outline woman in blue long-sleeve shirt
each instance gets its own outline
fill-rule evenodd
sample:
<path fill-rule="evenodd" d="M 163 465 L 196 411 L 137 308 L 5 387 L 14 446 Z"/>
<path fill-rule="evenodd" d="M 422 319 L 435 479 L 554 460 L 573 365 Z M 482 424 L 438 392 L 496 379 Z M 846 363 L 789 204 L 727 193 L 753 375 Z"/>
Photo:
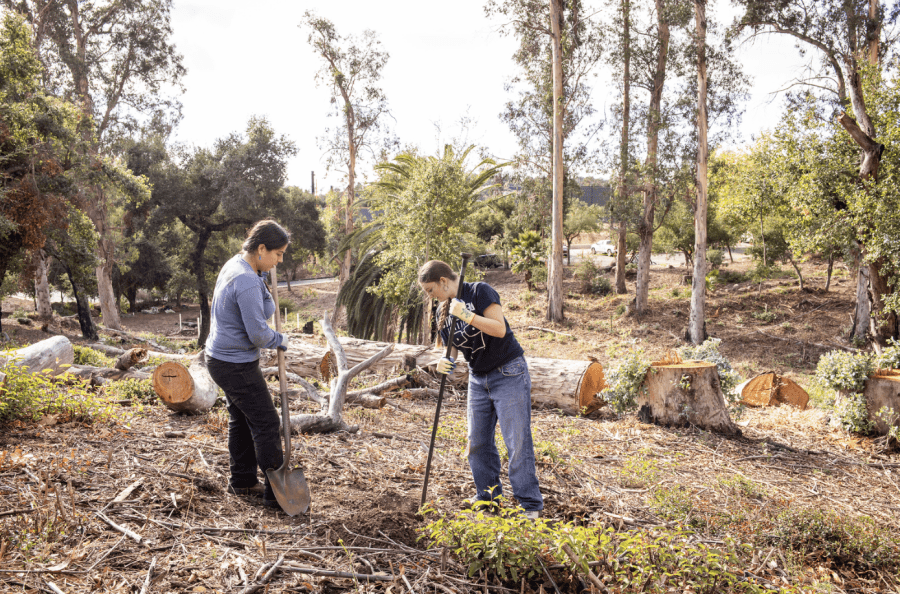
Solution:
<path fill-rule="evenodd" d="M 225 263 L 218 276 L 212 303 L 211 329 L 205 349 L 209 372 L 216 384 L 223 389 L 230 417 L 228 442 L 231 475 L 228 491 L 234 494 L 261 497 L 265 506 L 279 508 L 265 472 L 268 468 L 280 468 L 283 461 L 279 430 L 280 422 L 259 365 L 260 348 L 279 348 L 287 350 L 287 337 L 269 328 L 267 321 L 275 312 L 275 303 L 265 283 L 268 272 L 281 261 L 290 241 L 290 234 L 275 221 L 265 220 L 256 223 L 249 233 L 241 252 Z M 264 485 L 257 480 L 257 467 L 263 471 Z"/>

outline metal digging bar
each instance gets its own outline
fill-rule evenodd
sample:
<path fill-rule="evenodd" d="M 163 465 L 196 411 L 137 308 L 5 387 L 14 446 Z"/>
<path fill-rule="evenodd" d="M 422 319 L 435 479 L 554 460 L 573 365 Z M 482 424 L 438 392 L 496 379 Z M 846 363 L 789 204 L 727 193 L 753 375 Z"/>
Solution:
<path fill-rule="evenodd" d="M 422 492 L 420 504 L 420 510 L 424 505 L 426 500 L 431 466 L 436 436 L 442 404 L 443 397 L 448 375 L 443 373 L 439 390 L 432 432 L 426 465 Z M 459 285 L 460 291 L 463 285 L 465 271 L 468 260 L 472 257 L 472 253 L 462 253 L 462 264 L 459 275 Z M 455 321 L 451 320 L 450 330 L 448 334 L 447 346 L 445 356 L 449 358 L 451 354 L 453 339 L 453 330 L 455 325 Z"/>

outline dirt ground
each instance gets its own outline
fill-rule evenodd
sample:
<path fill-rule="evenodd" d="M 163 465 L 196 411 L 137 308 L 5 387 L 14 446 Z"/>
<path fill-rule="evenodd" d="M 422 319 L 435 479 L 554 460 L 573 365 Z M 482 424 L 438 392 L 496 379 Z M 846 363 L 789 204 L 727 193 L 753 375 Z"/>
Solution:
<path fill-rule="evenodd" d="M 220 405 L 202 416 L 176 416 L 153 400 L 119 409 L 117 422 L 89 425 L 61 418 L 6 425 L 0 438 L 0 591 L 76 592 L 241 592 L 283 555 L 283 566 L 265 590 L 273 592 L 552 592 L 554 586 L 545 575 L 513 584 L 469 575 L 456 559 L 417 537 L 428 520 L 416 515 L 435 402 L 396 392 L 381 410 L 347 407 L 346 421 L 359 426 L 359 432 L 293 437 L 294 459 L 304 469 L 313 497 L 311 513 L 293 518 L 228 493 L 227 414 Z M 692 428 L 673 429 L 640 423 L 633 415 L 575 419 L 550 411 L 534 411 L 532 424 L 546 520 L 653 533 L 674 525 L 656 499 L 661 491 L 689 494 L 688 541 L 718 547 L 731 537 L 749 545 L 738 560 L 746 578 L 772 591 L 829 592 L 899 592 L 895 573 L 816 549 L 799 554 L 778 534 L 790 510 L 829 510 L 848 518 L 869 518 L 895 536 L 900 535 L 900 457 L 871 439 L 851 436 L 828 425 L 828 411 L 782 408 L 746 411 L 736 421 L 744 435 L 730 439 Z M 807 265 L 809 290 L 801 292 L 793 279 L 724 286 L 709 295 L 708 332 L 723 340 L 721 349 L 743 376 L 774 369 L 802 382 L 813 372 L 819 355 L 839 344 L 853 309 L 851 282 L 846 274 L 835 278 L 826 294 L 821 266 Z M 484 277 L 500 292 L 508 319 L 529 355 L 573 359 L 595 357 L 606 367 L 615 367 L 618 348 L 637 345 L 655 357 L 681 345 L 690 305 L 682 268 L 653 270 L 649 313 L 638 319 L 621 313 L 631 296 L 589 297 L 577 293 L 577 281 L 567 278 L 567 320 L 560 325 L 544 322 L 545 296 L 527 291 L 518 275 L 490 270 Z M 452 389 L 444 403 L 429 495 L 438 511 L 451 514 L 474 492 L 465 456 L 465 394 Z M 122 317 L 128 332 L 166 337 L 169 347 L 190 349 L 191 336 L 178 334 L 178 314 L 139 314 Z M 282 298 L 297 302 L 288 318 L 314 319 L 333 305 L 335 283 L 281 291 Z M 30 304 L 4 302 L 3 328 L 17 345 L 48 337 L 48 332 L 7 319 L 7 313 Z M 567 567 L 553 565 L 549 571 L 562 592 L 581 592 L 582 584 Z M 298 398 L 291 405 L 294 411 L 315 412 L 315 404 Z M 47 330 L 75 337 L 75 329 L 55 322 Z M 140 542 L 111 527 L 104 519 L 136 533 Z M 196 319 L 196 306 L 181 309 L 182 320 Z M 752 486 L 752 495 L 734 490 L 735 480 Z M 434 386 L 433 378 L 417 373 L 417 381 Z M 386 379 L 386 375 L 363 378 L 368 385 Z"/>

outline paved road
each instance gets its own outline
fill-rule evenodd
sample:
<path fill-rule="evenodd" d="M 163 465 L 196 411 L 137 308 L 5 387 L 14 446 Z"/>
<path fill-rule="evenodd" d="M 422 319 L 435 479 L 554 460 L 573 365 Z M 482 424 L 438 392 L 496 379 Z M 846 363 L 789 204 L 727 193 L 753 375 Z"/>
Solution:
<path fill-rule="evenodd" d="M 338 280 L 337 278 L 322 278 L 320 279 L 310 279 L 291 281 L 291 286 L 301 286 L 317 284 L 330 282 Z M 287 288 L 287 281 L 279 281 L 278 288 Z"/>

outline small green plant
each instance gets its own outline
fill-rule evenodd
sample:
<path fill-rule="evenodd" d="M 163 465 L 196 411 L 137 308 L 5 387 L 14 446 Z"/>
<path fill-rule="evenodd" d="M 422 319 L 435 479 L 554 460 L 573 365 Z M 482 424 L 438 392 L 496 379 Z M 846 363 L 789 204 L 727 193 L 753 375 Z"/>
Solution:
<path fill-rule="evenodd" d="M 773 311 L 768 311 L 768 305 L 766 304 L 763 311 L 755 312 L 751 314 L 755 319 L 768 323 L 773 323 L 777 318 L 777 314 Z"/>
<path fill-rule="evenodd" d="M 706 254 L 706 258 L 709 263 L 713 269 L 719 268 L 723 263 L 724 259 L 724 255 L 722 251 L 717 249 L 709 249 Z"/>
<path fill-rule="evenodd" d="M 626 354 L 618 367 L 609 373 L 606 379 L 608 387 L 601 392 L 601 398 L 607 401 L 616 412 L 620 414 L 636 407 L 636 399 L 640 391 L 647 372 L 650 367 L 650 362 L 646 360 L 644 350 L 636 349 Z"/>
<path fill-rule="evenodd" d="M 843 397 L 836 401 L 834 408 L 834 415 L 833 422 L 835 422 L 842 428 L 850 432 L 863 435 L 867 435 L 871 433 L 873 428 L 873 423 L 869 420 L 867 407 L 865 399 L 862 393 L 848 392 Z"/>
<path fill-rule="evenodd" d="M 628 456 L 623 464 L 622 468 L 619 472 L 619 481 L 622 486 L 628 488 L 644 488 L 660 479 L 661 472 L 656 461 L 646 458 L 649 452 L 645 451 Z"/>
<path fill-rule="evenodd" d="M 728 477 L 718 476 L 718 484 L 724 490 L 739 496 L 751 499 L 763 499 L 767 494 L 765 489 L 757 483 L 741 475 L 734 475 Z"/>
<path fill-rule="evenodd" d="M 884 348 L 881 354 L 876 356 L 874 365 L 878 369 L 900 369 L 900 343 L 892 338 L 888 340 L 888 346 Z"/>
<path fill-rule="evenodd" d="M 125 379 L 113 382 L 106 388 L 107 395 L 113 400 L 129 400 L 136 403 L 153 403 L 157 401 L 157 397 L 152 384 L 152 380 Z"/>
<path fill-rule="evenodd" d="M 74 364 L 108 368 L 115 365 L 116 360 L 94 349 L 76 344 L 77 345 L 73 345 L 74 355 Z"/>
<path fill-rule="evenodd" d="M 670 291 L 670 295 L 674 298 L 679 298 L 681 295 L 681 291 L 679 287 L 675 286 L 673 287 L 672 287 Z"/>
<path fill-rule="evenodd" d="M 627 310 L 627 306 L 623 303 L 618 305 L 615 310 L 615 317 L 620 317 L 625 314 Z"/>
<path fill-rule="evenodd" d="M 777 516 L 774 523 L 774 533 L 785 545 L 802 554 L 814 552 L 820 556 L 829 558 L 842 564 L 846 563 L 862 567 L 876 567 L 892 570 L 900 569 L 900 538 L 889 529 L 868 516 L 855 517 L 820 508 L 801 508 L 789 507 Z"/>
<path fill-rule="evenodd" d="M 705 279 L 705 287 L 708 292 L 714 292 L 720 283 L 719 278 L 719 270 L 712 270 L 706 274 Z"/>
<path fill-rule="evenodd" d="M 828 410 L 832 409 L 838 396 L 837 391 L 830 387 L 827 383 L 815 376 L 809 380 L 806 390 L 810 397 L 810 403 L 816 408 Z"/>
<path fill-rule="evenodd" d="M 673 521 L 681 521 L 685 520 L 692 510 L 694 506 L 689 490 L 682 486 L 675 486 L 671 487 L 660 487 L 653 490 L 647 502 L 649 506 L 655 514 L 666 520 Z"/>
<path fill-rule="evenodd" d="M 791 332 L 793 331 L 793 327 L 791 323 L 788 321 L 786 321 L 781 324 L 781 328 L 786 332 Z"/>
<path fill-rule="evenodd" d="M 552 463 L 556 463 L 563 459 L 563 452 L 559 445 L 552 441 L 537 440 L 534 444 L 534 450 L 536 458 L 540 461 L 543 459 L 547 459 Z"/>
<path fill-rule="evenodd" d="M 520 299 L 526 304 L 531 303 L 535 299 L 536 295 L 535 291 L 528 290 L 524 290 L 520 295 Z"/>

